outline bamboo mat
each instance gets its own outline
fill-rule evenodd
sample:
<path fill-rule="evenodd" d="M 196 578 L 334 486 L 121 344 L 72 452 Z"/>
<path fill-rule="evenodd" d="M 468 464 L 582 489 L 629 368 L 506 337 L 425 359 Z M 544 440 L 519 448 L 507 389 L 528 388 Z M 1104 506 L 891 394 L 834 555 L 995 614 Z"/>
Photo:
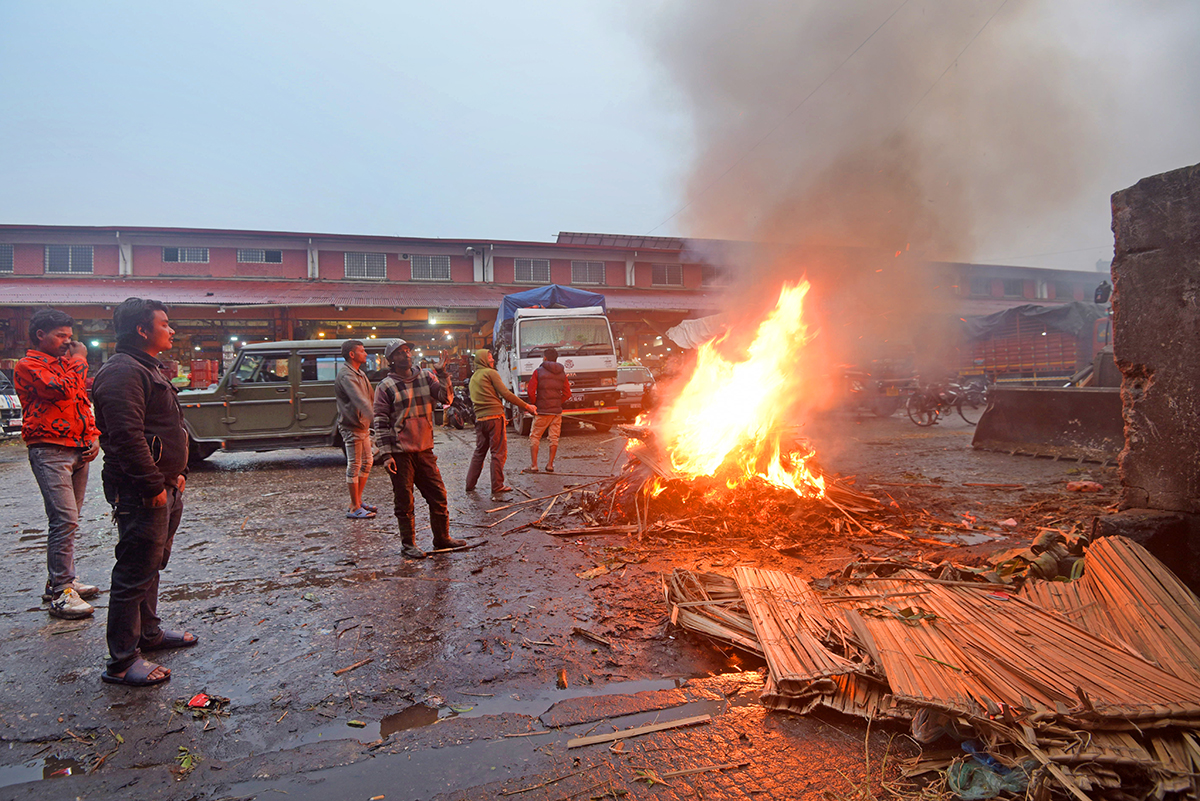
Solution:
<path fill-rule="evenodd" d="M 782 572 L 741 566 L 734 569 L 734 578 L 750 615 L 759 642 L 779 690 L 788 695 L 802 698 L 812 694 L 833 692 L 837 687 L 830 677 L 854 672 L 860 669 L 856 663 L 827 649 L 820 639 L 830 631 L 832 625 L 818 597 L 803 579 Z"/>
<path fill-rule="evenodd" d="M 1069 623 L 1064 618 L 1017 597 L 965 587 L 930 584 L 920 599 L 919 615 L 904 615 L 868 602 L 847 616 L 883 669 L 897 701 L 950 710 L 971 717 L 1011 715 L 1068 721 L 1073 726 L 1125 728 L 1153 725 L 1164 719 L 1195 719 L 1200 723 L 1200 684 L 1180 678 L 1128 651 Z M 906 581 L 882 582 L 882 586 L 900 591 Z M 881 583 L 873 583 L 862 594 L 879 593 Z"/>

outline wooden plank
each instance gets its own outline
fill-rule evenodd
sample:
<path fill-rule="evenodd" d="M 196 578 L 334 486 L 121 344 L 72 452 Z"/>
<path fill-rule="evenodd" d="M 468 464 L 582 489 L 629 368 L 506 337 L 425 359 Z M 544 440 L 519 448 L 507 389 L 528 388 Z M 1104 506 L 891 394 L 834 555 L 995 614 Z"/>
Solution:
<path fill-rule="evenodd" d="M 614 741 L 670 729 L 702 724 L 712 720 L 712 715 L 705 714 L 672 721 L 650 724 L 609 733 L 571 739 L 567 744 L 568 749 L 572 749 L 598 743 Z"/>

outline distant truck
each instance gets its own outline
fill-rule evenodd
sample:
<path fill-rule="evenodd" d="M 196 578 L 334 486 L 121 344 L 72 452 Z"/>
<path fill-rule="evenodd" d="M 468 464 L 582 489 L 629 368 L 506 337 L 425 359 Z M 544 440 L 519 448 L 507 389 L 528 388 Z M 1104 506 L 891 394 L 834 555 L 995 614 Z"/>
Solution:
<path fill-rule="evenodd" d="M 508 388 L 525 398 L 529 379 L 542 362 L 546 348 L 554 348 L 568 376 L 573 397 L 564 405 L 564 417 L 581 420 L 605 431 L 616 422 L 619 411 L 617 384 L 617 353 L 606 311 L 606 299 L 600 294 L 553 284 L 506 296 L 498 313 L 493 333 L 497 357 L 497 369 Z M 507 411 L 515 431 L 522 436 L 528 435 L 533 419 L 521 410 L 509 407 Z"/>
<path fill-rule="evenodd" d="M 1112 325 L 1105 306 L 1080 301 L 1054 306 L 1022 305 L 984 317 L 964 318 L 959 374 L 963 376 L 981 375 L 1001 385 L 1062 386 L 1091 365 L 1097 353 L 1112 343 Z"/>

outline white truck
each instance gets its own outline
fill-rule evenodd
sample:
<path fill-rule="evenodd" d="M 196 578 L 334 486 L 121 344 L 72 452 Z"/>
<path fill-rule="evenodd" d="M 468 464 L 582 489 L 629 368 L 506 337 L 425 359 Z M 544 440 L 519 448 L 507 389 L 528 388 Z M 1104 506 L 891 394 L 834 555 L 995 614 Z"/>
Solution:
<path fill-rule="evenodd" d="M 497 319 L 494 338 L 497 355 L 497 369 L 508 387 L 521 397 L 526 397 L 527 383 L 542 362 L 546 348 L 554 348 L 558 353 L 558 361 L 566 370 L 572 394 L 564 406 L 564 417 L 581 420 L 603 430 L 613 426 L 619 411 L 616 383 L 618 358 L 610 325 L 603 305 L 564 307 L 569 303 L 604 302 L 603 295 L 552 285 L 506 297 Z M 508 412 L 515 431 L 522 436 L 528 435 L 533 420 L 526 412 L 509 407 Z M 523 303 L 543 308 L 524 307 Z"/>

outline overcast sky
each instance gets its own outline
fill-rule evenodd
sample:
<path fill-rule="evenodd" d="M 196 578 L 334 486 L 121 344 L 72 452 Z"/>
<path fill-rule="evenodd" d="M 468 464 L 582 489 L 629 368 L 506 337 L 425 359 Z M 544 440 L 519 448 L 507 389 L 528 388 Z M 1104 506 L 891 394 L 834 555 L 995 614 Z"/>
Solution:
<path fill-rule="evenodd" d="M 212 227 L 393 235 L 549 240 L 560 230 L 672 235 L 721 235 L 690 210 L 675 216 L 699 191 L 710 200 L 738 183 L 739 171 L 752 170 L 760 134 L 781 120 L 807 126 L 808 104 L 786 117 L 808 90 L 834 75 L 810 109 L 854 103 L 864 81 L 887 80 L 888 33 L 934 55 L 875 124 L 886 130 L 936 78 L 935 94 L 971 96 L 976 76 L 996 77 L 988 61 L 1008 42 L 1041 40 L 1068 53 L 1074 67 L 1062 74 L 1094 78 L 1063 89 L 1091 111 L 1084 123 L 1109 146 L 1096 150 L 1103 163 L 1083 164 L 1079 189 L 1030 221 L 999 214 L 977 221 L 975 259 L 1085 269 L 1111 254 L 1107 196 L 1142 177 L 1200 161 L 1200 119 L 1196 103 L 1200 2 L 1098 0 L 862 0 L 745 4 L 767 28 L 791 30 L 771 16 L 843 8 L 826 59 L 804 62 L 744 41 L 730 70 L 781 78 L 789 89 L 756 100 L 763 122 L 739 132 L 734 116 L 748 113 L 724 97 L 714 104 L 699 85 L 682 52 L 704 59 L 706 23 L 724 38 L 728 19 L 696 20 L 713 2 L 250 2 L 0 2 L 0 223 Z M 837 160 L 827 141 L 784 126 L 775 135 L 800 143 L 808 166 Z M 843 68 L 834 68 L 897 8 L 901 12 Z M 800 36 L 813 28 L 804 17 L 795 21 Z M 976 33 L 994 11 L 995 24 Z"/>

